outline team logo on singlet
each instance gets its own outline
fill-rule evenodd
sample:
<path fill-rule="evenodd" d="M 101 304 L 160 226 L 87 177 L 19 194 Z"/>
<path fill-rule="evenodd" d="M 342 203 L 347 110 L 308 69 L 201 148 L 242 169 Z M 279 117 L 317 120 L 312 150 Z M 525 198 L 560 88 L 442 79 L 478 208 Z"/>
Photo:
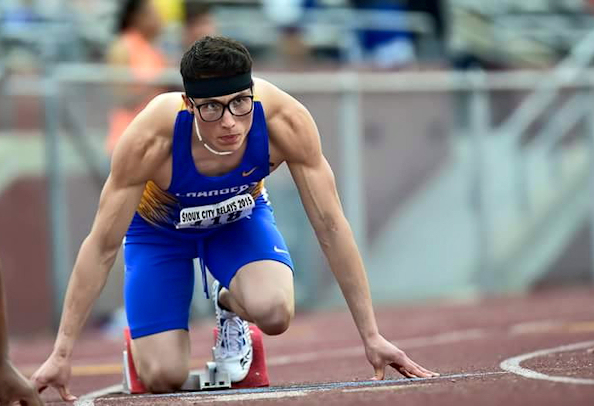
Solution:
<path fill-rule="evenodd" d="M 184 228 L 209 228 L 237 221 L 250 215 L 255 205 L 255 199 L 249 194 L 244 194 L 235 196 L 215 204 L 185 208 L 180 211 L 180 219 L 175 225 L 177 229 Z"/>
<path fill-rule="evenodd" d="M 258 182 L 251 182 L 251 183 L 228 188 L 216 189 L 211 190 L 190 192 L 182 193 L 177 193 L 174 195 L 181 197 L 206 197 L 219 196 L 229 194 L 236 194 L 238 195 L 255 187 L 260 183 Z"/>

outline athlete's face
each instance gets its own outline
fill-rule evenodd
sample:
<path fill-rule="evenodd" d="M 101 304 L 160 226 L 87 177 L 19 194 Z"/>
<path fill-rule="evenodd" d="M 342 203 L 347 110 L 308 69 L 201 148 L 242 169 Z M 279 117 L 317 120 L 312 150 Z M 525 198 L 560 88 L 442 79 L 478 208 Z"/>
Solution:
<path fill-rule="evenodd" d="M 224 96 L 201 99 L 203 98 L 188 99 L 198 125 L 201 136 L 206 143 L 217 151 L 226 152 L 232 152 L 238 150 L 244 142 L 251 127 L 253 119 L 253 97 L 251 89 L 246 90 Z"/>

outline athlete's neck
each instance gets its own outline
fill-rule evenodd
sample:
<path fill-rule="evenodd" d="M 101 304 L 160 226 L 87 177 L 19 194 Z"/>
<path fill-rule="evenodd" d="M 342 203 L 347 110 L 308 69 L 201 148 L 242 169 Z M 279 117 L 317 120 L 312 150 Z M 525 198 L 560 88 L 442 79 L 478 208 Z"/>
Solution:
<path fill-rule="evenodd" d="M 245 138 L 241 147 L 234 151 L 229 155 L 217 155 L 212 153 L 206 148 L 204 143 L 199 141 L 198 137 L 194 136 L 192 138 L 192 155 L 196 169 L 200 173 L 206 176 L 220 176 L 230 172 L 237 168 L 241 163 L 247 147 L 247 138 Z"/>

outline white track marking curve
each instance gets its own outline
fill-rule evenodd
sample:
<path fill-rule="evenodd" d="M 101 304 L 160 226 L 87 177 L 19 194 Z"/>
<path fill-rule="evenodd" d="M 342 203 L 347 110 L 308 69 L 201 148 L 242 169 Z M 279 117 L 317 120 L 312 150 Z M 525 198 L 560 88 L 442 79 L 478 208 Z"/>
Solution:
<path fill-rule="evenodd" d="M 587 341 L 537 351 L 521 355 L 507 359 L 500 363 L 500 368 L 504 370 L 527 378 L 574 384 L 585 384 L 594 385 L 594 379 L 568 377 L 564 376 L 551 376 L 528 369 L 520 366 L 522 362 L 533 358 L 561 352 L 573 351 L 594 346 L 594 341 Z"/>

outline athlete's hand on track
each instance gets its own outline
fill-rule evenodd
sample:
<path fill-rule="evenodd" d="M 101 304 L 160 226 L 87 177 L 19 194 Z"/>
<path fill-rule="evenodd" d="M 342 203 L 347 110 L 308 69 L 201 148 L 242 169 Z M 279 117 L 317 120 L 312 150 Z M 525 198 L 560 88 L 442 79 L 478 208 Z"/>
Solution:
<path fill-rule="evenodd" d="M 367 358 L 374 368 L 375 372 L 374 380 L 383 380 L 385 375 L 385 368 L 388 365 L 394 368 L 404 376 L 410 378 L 427 378 L 440 376 L 439 374 L 428 370 L 419 365 L 413 361 L 401 350 L 392 344 L 380 335 L 378 335 L 366 342 L 365 349 Z"/>
<path fill-rule="evenodd" d="M 14 367 L 8 360 L 4 362 L 0 363 L 0 405 L 12 405 L 16 402 L 21 405 L 38 406 L 42 406 L 42 402 L 32 384 L 22 375 Z"/>
<path fill-rule="evenodd" d="M 71 365 L 69 360 L 59 356 L 52 354 L 38 370 L 33 375 L 31 379 L 36 388 L 40 393 L 45 390 L 48 386 L 53 387 L 57 390 L 64 401 L 73 401 L 77 398 L 71 394 L 67 386 L 71 375 Z"/>

